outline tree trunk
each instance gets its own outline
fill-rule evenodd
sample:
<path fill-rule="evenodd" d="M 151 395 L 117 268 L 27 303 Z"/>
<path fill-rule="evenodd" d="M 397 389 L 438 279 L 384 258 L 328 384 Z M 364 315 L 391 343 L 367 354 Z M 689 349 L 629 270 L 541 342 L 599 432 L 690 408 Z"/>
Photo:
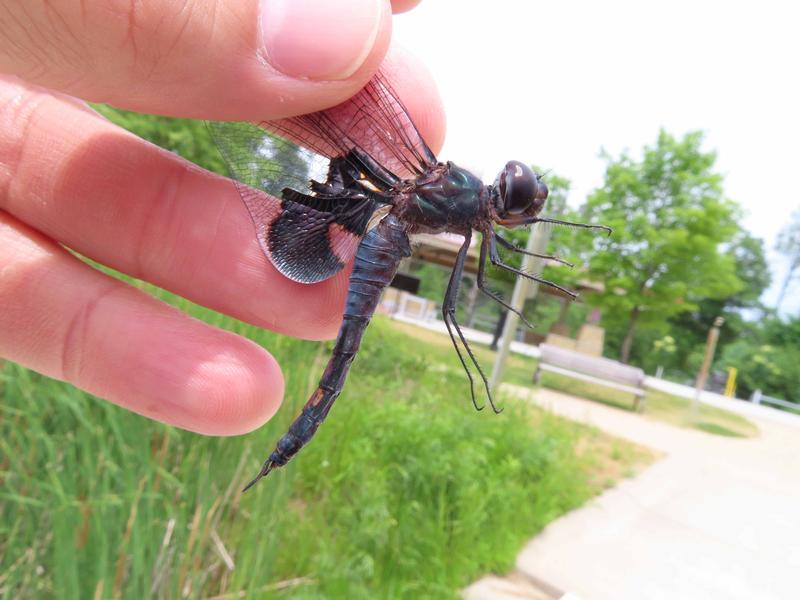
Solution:
<path fill-rule="evenodd" d="M 635 306 L 632 310 L 630 316 L 628 326 L 622 346 L 621 351 L 621 357 L 620 359 L 622 363 L 627 364 L 629 360 L 632 344 L 634 339 L 636 326 L 640 312 L 640 306 Z"/>
<path fill-rule="evenodd" d="M 493 338 L 490 346 L 490 350 L 494 351 L 498 351 L 498 343 L 502 335 L 506 319 L 508 314 L 506 310 L 501 310 L 500 315 L 496 324 L 493 334 Z"/>

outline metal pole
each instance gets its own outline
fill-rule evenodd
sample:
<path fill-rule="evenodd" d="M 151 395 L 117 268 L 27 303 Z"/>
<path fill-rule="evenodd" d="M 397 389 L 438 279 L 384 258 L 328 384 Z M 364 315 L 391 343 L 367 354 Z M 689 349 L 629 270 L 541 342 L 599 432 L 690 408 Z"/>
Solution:
<path fill-rule="evenodd" d="M 696 387 L 694 399 L 692 406 L 692 417 L 696 419 L 701 394 L 705 386 L 715 351 L 719 335 L 720 328 L 724 323 L 724 318 L 717 317 L 709 331 L 704 359 L 696 380 Z"/>
<path fill-rule="evenodd" d="M 515 313 L 508 311 L 506 317 L 501 340 L 489 382 L 490 388 L 495 393 L 501 380 L 511 343 L 516 333 L 519 318 Z M 521 312 L 527 298 L 535 298 L 538 291 L 538 283 L 524 277 L 518 276 L 515 283 L 510 305 Z M 551 228 L 534 226 L 528 239 L 526 246 L 526 251 L 544 254 L 550 237 Z M 537 273 L 541 271 L 543 259 L 527 255 L 523 255 L 521 270 L 532 273 Z"/>

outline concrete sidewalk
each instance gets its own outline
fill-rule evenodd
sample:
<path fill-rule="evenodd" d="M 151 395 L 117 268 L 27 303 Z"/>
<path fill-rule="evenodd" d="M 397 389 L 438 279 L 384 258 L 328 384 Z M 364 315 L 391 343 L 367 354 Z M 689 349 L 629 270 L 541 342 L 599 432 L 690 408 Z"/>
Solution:
<path fill-rule="evenodd" d="M 525 547 L 517 561 L 517 571 L 512 579 L 487 578 L 468 588 L 466 596 L 471 599 L 571 597 L 585 600 L 738 599 L 756 600 L 800 598 L 800 427 L 754 418 L 762 433 L 757 439 L 726 438 L 651 421 L 634 414 L 545 389 L 536 391 L 509 386 L 510 390 L 559 415 L 598 427 L 605 432 L 662 451 L 666 456 L 634 479 L 627 480 L 575 511 L 555 521 Z M 531 581 L 545 583 L 524 590 Z"/>

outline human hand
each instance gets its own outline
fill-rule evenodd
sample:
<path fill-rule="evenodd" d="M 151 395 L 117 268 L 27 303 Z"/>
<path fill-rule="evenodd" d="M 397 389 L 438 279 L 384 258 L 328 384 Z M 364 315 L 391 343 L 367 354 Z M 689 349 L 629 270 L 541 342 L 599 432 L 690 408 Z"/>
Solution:
<path fill-rule="evenodd" d="M 295 283 L 281 276 L 261 254 L 251 223 L 232 183 L 205 171 L 110 124 L 75 97 L 140 111 L 186 117 L 233 120 L 272 119 L 314 111 L 337 104 L 355 93 L 379 67 L 389 46 L 391 10 L 386 0 L 253 0 L 123 3 L 101 0 L 57 5 L 37 0 L 8 0 L 0 9 L 0 146 L 0 355 L 159 421 L 206 434 L 238 434 L 256 428 L 276 412 L 284 385 L 278 364 L 264 349 L 245 339 L 197 321 L 126 284 L 101 273 L 72 255 L 65 248 L 234 317 L 283 333 L 314 340 L 332 337 L 338 327 L 347 284 L 346 272 L 314 286 Z M 412 59 L 392 53 L 382 69 L 397 76 L 395 85 L 430 146 L 437 152 L 443 137 L 443 116 L 433 83 Z M 412 7 L 415 0 L 391 2 L 395 11 Z"/>

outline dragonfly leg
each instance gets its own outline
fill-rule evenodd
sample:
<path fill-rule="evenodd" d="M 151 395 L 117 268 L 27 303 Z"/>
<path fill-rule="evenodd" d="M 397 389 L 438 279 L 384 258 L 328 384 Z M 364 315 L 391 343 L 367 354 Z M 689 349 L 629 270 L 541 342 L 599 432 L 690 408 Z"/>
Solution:
<path fill-rule="evenodd" d="M 516 309 L 507 303 L 498 295 L 486 287 L 485 274 L 485 266 L 488 255 L 489 241 L 487 234 L 484 233 L 482 238 L 478 268 L 477 283 L 479 290 L 508 310 L 516 314 L 528 328 L 533 328 L 533 326 L 520 311 Z"/>
<path fill-rule="evenodd" d="M 512 251 L 531 256 L 555 261 L 570 267 L 571 269 L 575 265 L 563 259 L 556 255 L 548 255 L 530 252 L 518 246 L 502 237 L 499 233 L 493 231 L 493 234 L 497 242 L 502 246 Z"/>
<path fill-rule="evenodd" d="M 526 223 L 537 223 L 537 222 L 554 224 L 577 228 L 592 229 L 600 229 L 606 232 L 609 236 L 613 233 L 613 229 L 604 225 L 588 224 L 545 218 L 535 217 L 529 220 L 526 220 Z"/>
<path fill-rule="evenodd" d="M 451 330 L 450 325 L 454 328 L 472 363 L 477 370 L 485 388 L 490 405 L 495 413 L 502 412 L 502 409 L 498 409 L 493 401 L 488 381 L 480 365 L 470 347 L 456 319 L 456 303 L 458 290 L 471 238 L 471 230 L 465 234 L 465 240 L 457 256 L 455 266 L 448 287 L 443 308 L 446 325 L 463 366 L 469 377 L 472 397 L 476 409 L 481 410 L 475 400 L 472 376 L 462 356 Z"/>
<path fill-rule="evenodd" d="M 504 263 L 499 256 L 494 239 L 490 237 L 490 260 L 493 265 L 539 283 L 558 290 L 573 299 L 578 298 L 576 293 L 555 283 L 532 274 L 522 271 Z"/>
<path fill-rule="evenodd" d="M 450 321 L 451 307 L 455 307 L 461 274 L 463 270 L 463 261 L 461 258 L 462 251 L 460 250 L 456 260 L 456 265 L 450 277 L 443 302 L 442 311 L 443 319 L 450 337 L 459 359 L 466 373 L 469 380 L 470 386 L 471 399 L 474 406 L 477 411 L 483 410 L 484 406 L 479 406 L 477 402 L 474 390 L 474 379 L 467 365 L 452 329 Z M 462 248 L 469 245 L 468 239 Z M 459 262 L 462 264 L 459 270 Z"/>

